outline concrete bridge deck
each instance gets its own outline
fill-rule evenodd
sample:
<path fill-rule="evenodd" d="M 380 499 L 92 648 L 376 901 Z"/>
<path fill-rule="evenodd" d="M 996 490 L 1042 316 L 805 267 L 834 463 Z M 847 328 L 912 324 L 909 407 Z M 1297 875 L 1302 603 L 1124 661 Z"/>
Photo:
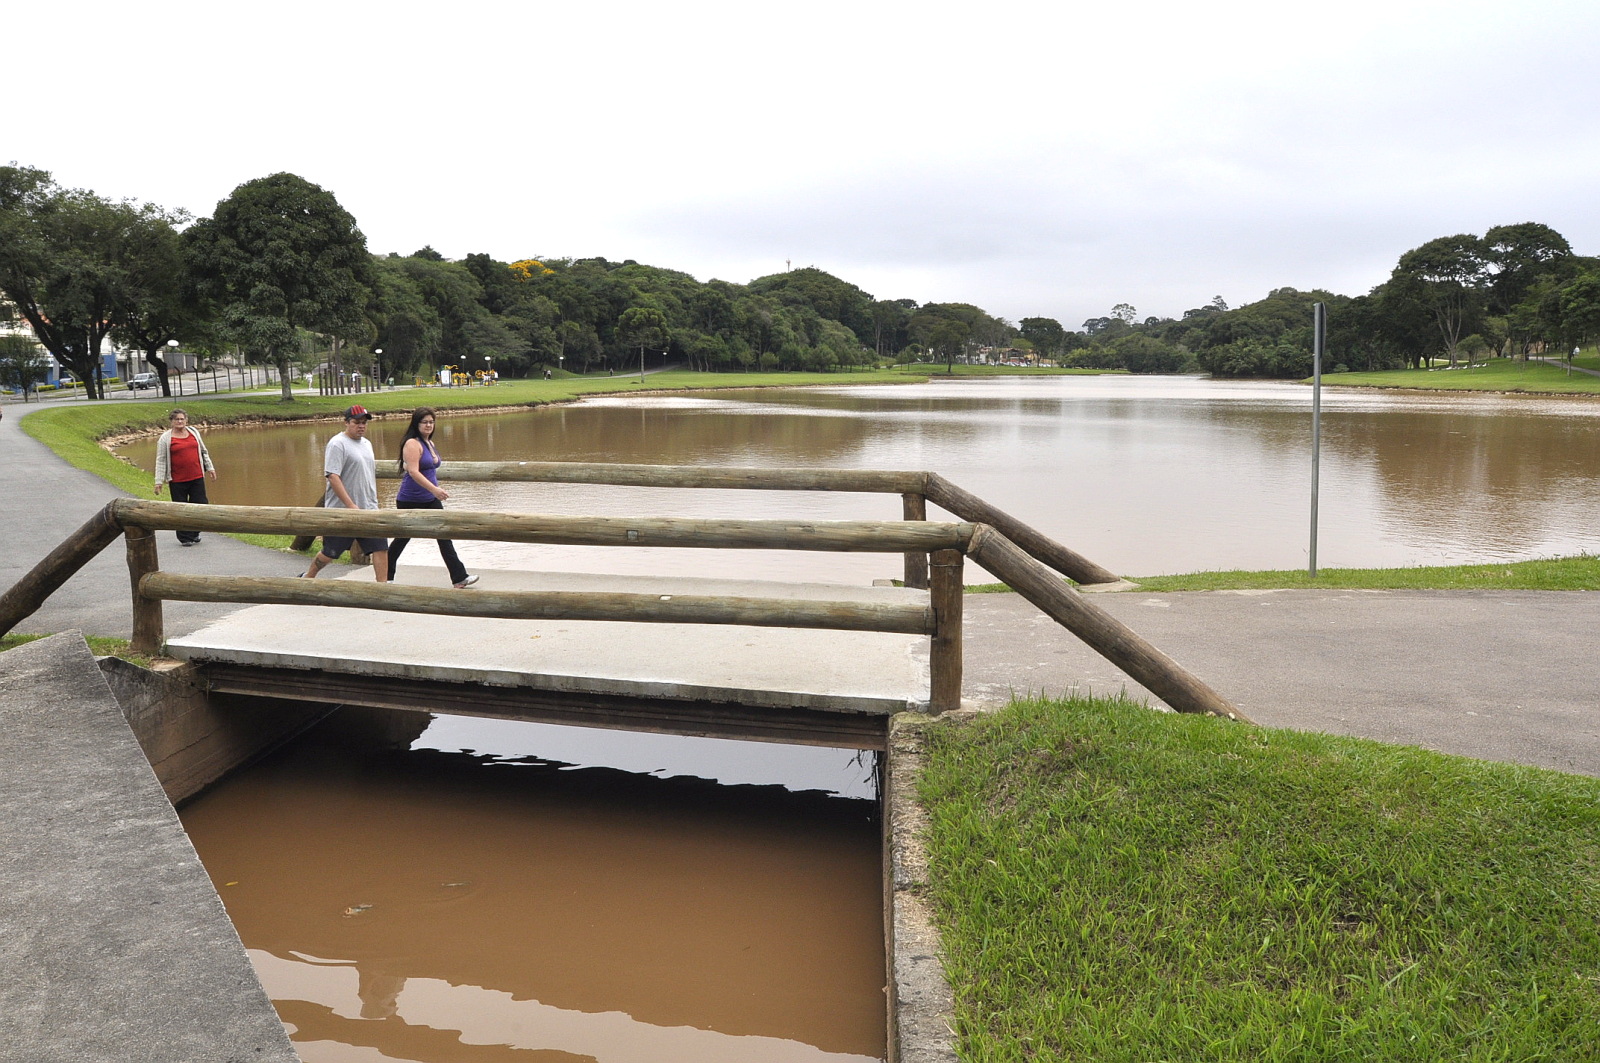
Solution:
<path fill-rule="evenodd" d="M 265 605 L 249 607 L 168 642 L 168 653 L 202 667 L 211 689 L 231 693 L 672 732 L 881 749 L 888 716 L 927 705 L 929 683 L 925 635 L 738 626 L 453 617 L 328 607 Z M 710 579 L 483 570 L 478 589 L 721 595 L 770 598 L 926 604 L 926 590 Z M 445 578 L 439 569 L 412 567 L 401 569 L 399 583 L 435 587 Z M 371 581 L 371 570 L 356 570 L 342 579 Z"/>

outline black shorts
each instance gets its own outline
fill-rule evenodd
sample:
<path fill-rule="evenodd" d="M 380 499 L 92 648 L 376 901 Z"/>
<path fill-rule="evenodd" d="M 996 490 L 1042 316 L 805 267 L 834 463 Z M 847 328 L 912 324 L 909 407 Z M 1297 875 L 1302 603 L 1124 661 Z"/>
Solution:
<path fill-rule="evenodd" d="M 351 548 L 352 543 L 358 542 L 363 550 L 369 555 L 379 552 L 387 552 L 389 544 L 386 538 L 364 538 L 356 539 L 345 537 L 324 536 L 320 553 L 324 556 L 335 560 Z"/>

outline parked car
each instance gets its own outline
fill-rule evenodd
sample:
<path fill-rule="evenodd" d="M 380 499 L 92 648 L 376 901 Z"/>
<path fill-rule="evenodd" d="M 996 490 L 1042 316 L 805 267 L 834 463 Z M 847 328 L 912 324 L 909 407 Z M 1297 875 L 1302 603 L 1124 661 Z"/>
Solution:
<path fill-rule="evenodd" d="M 159 386 L 157 374 L 150 372 L 134 374 L 127 382 L 128 389 L 135 390 L 153 389 Z"/>

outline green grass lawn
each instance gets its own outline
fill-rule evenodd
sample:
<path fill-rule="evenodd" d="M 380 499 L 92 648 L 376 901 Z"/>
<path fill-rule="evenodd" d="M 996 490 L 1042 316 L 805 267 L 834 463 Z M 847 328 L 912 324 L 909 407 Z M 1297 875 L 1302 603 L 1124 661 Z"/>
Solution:
<path fill-rule="evenodd" d="M 1121 700 L 1019 701 L 998 714 L 934 729 L 919 792 L 930 814 L 931 889 L 957 1005 L 956 1032 L 963 1061 L 1093 1061 L 1101 1063 L 1400 1061 L 1570 1061 L 1600 1059 L 1600 780 L 1330 736 L 1273 730 L 1153 711 Z"/>
<path fill-rule="evenodd" d="M 1322 568 L 1314 579 L 1305 570 L 1209 571 L 1174 575 L 1127 577 L 1137 584 L 1136 590 L 1154 592 L 1300 589 L 1425 590 L 1466 589 L 1580 591 L 1600 589 L 1600 557 L 1580 556 L 1567 558 L 1454 566 L 1423 566 L 1371 569 Z M 1011 593 L 1011 588 L 1002 582 L 967 586 L 966 593 Z"/>
<path fill-rule="evenodd" d="M 1526 362 L 1507 359 L 1491 359 L 1487 364 L 1470 368 L 1336 373 L 1324 373 L 1324 385 L 1415 389 L 1542 393 L 1549 394 L 1600 394 L 1600 378 L 1581 373 L 1568 374 L 1565 368 L 1538 362 Z M 1577 365 L 1600 369 L 1600 363 L 1591 365 L 1592 359 L 1579 358 Z"/>
<path fill-rule="evenodd" d="M 1168 576 L 1132 577 L 1144 591 L 1180 591 L 1248 589 L 1463 589 L 1532 590 L 1600 590 L 1600 557 L 1582 556 L 1569 558 L 1475 565 L 1373 569 L 1321 568 L 1314 579 L 1303 570 L 1203 572 Z"/>

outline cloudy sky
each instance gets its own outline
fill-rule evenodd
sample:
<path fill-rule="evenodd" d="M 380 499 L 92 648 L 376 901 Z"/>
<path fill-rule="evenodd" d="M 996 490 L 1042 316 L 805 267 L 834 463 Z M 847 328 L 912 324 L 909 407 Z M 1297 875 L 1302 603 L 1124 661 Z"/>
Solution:
<path fill-rule="evenodd" d="M 1583 254 L 1600 254 L 1600 3 L 1356 0 L 1325 6 L 1239 0 L 1105 3 L 818 0 L 800 6 L 693 0 L 672 3 L 467 0 L 436 4 L 288 0 L 270 5 L 90 0 L 48 17 L 76 24 L 11 38 L 4 69 L 25 109 L 11 109 L 0 158 L 51 171 L 60 183 L 206 215 L 240 182 L 286 169 L 330 189 L 356 217 L 374 251 L 408 253 L 429 244 L 448 257 L 608 256 L 741 282 L 792 266 L 819 266 L 883 298 L 974 302 L 1003 317 L 1054 316 L 1070 327 L 1128 301 L 1143 315 L 1175 316 L 1219 294 L 1236 306 L 1284 285 L 1357 294 L 1382 281 L 1400 253 L 1436 236 L 1531 220 L 1553 225 Z"/>

